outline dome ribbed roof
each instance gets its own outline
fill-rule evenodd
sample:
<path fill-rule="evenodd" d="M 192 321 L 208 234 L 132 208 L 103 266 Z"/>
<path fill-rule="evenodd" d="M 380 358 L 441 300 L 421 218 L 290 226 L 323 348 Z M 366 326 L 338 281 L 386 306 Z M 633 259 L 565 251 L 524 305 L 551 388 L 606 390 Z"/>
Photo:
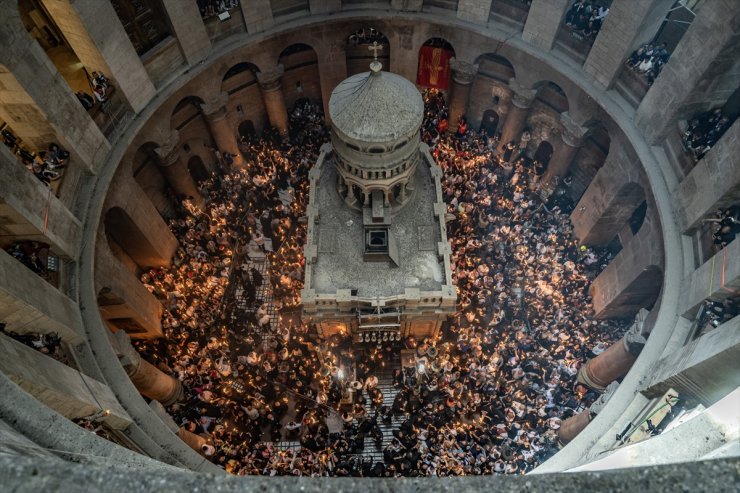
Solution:
<path fill-rule="evenodd" d="M 342 81 L 333 91 L 329 103 L 329 112 L 334 127 L 350 138 L 365 142 L 389 142 L 416 131 L 421 125 L 423 117 L 423 100 L 421 94 L 411 82 L 401 76 L 388 72 L 379 71 L 356 74 Z"/>

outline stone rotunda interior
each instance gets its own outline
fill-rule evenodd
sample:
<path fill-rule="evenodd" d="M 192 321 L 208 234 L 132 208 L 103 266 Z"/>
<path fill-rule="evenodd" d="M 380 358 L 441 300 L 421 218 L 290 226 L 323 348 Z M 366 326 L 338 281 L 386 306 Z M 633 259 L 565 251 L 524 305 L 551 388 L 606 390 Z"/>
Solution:
<path fill-rule="evenodd" d="M 445 488 L 446 476 L 495 476 L 459 480 L 466 489 L 690 489 L 736 490 L 740 455 L 740 251 L 740 5 L 732 0 L 132 0 L 0 0 L 0 167 L 0 478 L 11 491 L 141 491 L 327 488 L 366 489 L 368 478 L 428 478 L 384 484 L 382 488 Z M 358 477 L 353 483 L 319 478 Z"/>

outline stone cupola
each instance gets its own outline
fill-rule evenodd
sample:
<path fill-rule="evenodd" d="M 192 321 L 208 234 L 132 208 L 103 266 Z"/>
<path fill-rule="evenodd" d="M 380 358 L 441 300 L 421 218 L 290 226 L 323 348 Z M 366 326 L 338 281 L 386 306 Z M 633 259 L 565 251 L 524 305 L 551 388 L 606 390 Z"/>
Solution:
<path fill-rule="evenodd" d="M 394 213 L 407 202 L 414 188 L 412 181 L 420 158 L 420 129 L 424 113 L 423 99 L 414 84 L 401 76 L 381 70 L 381 63 L 371 62 L 370 71 L 357 74 L 346 79 L 335 88 L 330 98 L 329 111 L 332 123 L 331 141 L 334 152 L 334 161 L 338 174 L 338 189 L 348 205 L 356 209 L 372 206 L 373 197 L 382 198 L 384 207 L 393 209 Z M 370 47 L 377 50 L 381 47 Z"/>

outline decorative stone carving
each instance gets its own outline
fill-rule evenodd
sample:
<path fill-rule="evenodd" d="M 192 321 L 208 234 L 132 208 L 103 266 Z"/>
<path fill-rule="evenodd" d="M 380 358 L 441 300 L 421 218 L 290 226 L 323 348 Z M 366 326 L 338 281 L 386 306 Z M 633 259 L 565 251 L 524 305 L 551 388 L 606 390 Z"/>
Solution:
<path fill-rule="evenodd" d="M 449 63 L 452 71 L 453 81 L 459 84 L 468 85 L 472 83 L 478 71 L 479 65 L 452 58 Z"/>
<path fill-rule="evenodd" d="M 523 109 L 530 107 L 536 96 L 537 91 L 526 87 L 518 82 L 513 77 L 509 81 L 509 86 L 512 91 L 512 103 L 516 106 Z"/>
<path fill-rule="evenodd" d="M 179 143 L 179 132 L 173 129 L 167 139 L 154 150 L 159 160 L 159 165 L 165 167 L 173 165 L 179 158 L 179 151 L 177 147 Z"/>
<path fill-rule="evenodd" d="M 229 99 L 228 93 L 224 91 L 200 105 L 203 115 L 208 119 L 217 118 L 225 116 L 226 111 L 225 107 Z"/>
<path fill-rule="evenodd" d="M 636 357 L 639 355 L 647 341 L 643 330 L 645 321 L 649 313 L 644 307 L 637 314 L 634 322 L 625 334 L 622 339 L 625 349 L 631 354 Z"/>
<path fill-rule="evenodd" d="M 259 72 L 256 74 L 258 82 L 262 90 L 266 91 L 277 90 L 280 86 L 280 80 L 284 72 L 284 65 L 280 64 L 268 70 Z"/>
<path fill-rule="evenodd" d="M 563 125 L 564 129 L 561 135 L 563 142 L 572 147 L 580 147 L 588 129 L 579 125 L 571 117 L 568 112 L 563 112 L 560 117 L 560 123 Z"/>
<path fill-rule="evenodd" d="M 604 408 L 616 390 L 619 386 L 619 382 L 612 382 L 605 390 L 592 404 L 589 409 L 589 416 L 591 420 L 598 415 Z"/>

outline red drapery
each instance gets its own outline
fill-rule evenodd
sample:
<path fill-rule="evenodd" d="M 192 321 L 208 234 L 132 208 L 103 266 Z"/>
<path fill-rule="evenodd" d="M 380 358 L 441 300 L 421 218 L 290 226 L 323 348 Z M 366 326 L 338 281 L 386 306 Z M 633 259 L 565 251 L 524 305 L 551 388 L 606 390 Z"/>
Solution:
<path fill-rule="evenodd" d="M 419 62 L 417 74 L 417 84 L 424 87 L 434 88 L 444 90 L 448 89 L 449 83 L 449 60 L 453 55 L 451 50 L 430 46 L 422 46 L 419 55 Z"/>

